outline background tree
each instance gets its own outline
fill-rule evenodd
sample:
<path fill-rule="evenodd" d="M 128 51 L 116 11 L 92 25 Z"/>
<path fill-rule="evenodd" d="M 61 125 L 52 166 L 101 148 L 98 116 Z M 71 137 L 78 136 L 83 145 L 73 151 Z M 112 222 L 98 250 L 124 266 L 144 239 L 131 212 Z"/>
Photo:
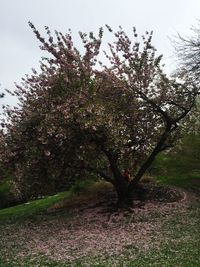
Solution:
<path fill-rule="evenodd" d="M 176 56 L 178 60 L 178 70 L 176 71 L 176 75 L 180 77 L 182 79 L 187 80 L 191 83 L 195 84 L 198 88 L 200 84 L 200 25 L 199 23 L 196 27 L 192 27 L 191 29 L 192 33 L 188 38 L 188 36 L 184 37 L 179 34 L 173 41 L 175 50 Z M 191 124 L 190 122 L 192 134 L 194 134 L 194 132 L 199 135 L 200 129 L 199 127 L 200 123 L 199 119 L 200 109 L 200 101 L 199 96 L 196 100 L 196 106 L 193 113 L 191 117 Z"/>
<path fill-rule="evenodd" d="M 0 98 L 3 98 L 5 95 L 3 92 L 0 92 Z M 0 86 L 1 88 L 1 84 L 0 82 Z"/>
<path fill-rule="evenodd" d="M 162 153 L 157 159 L 154 165 L 154 173 L 157 175 L 163 175 L 168 177 L 168 180 L 176 176 L 180 177 L 180 184 L 182 183 L 181 179 L 186 181 L 188 179 L 197 179 L 200 175 L 199 154 L 200 156 L 200 122 L 199 118 L 200 114 L 200 105 L 199 98 L 197 97 L 195 105 L 187 120 L 187 124 L 185 126 L 185 131 L 182 131 L 182 137 L 179 141 L 177 145 L 167 153 Z M 200 31 L 199 27 L 192 27 L 192 35 L 189 37 L 184 37 L 179 34 L 173 42 L 175 49 L 175 55 L 177 58 L 178 67 L 176 71 L 175 75 L 181 79 L 186 80 L 192 84 L 194 84 L 199 88 L 200 80 L 199 76 L 200 70 Z M 173 178 L 172 181 L 173 184 Z"/>
<path fill-rule="evenodd" d="M 7 117 L 5 124 L 4 142 L 1 146 L 1 159 L 13 173 L 19 192 L 31 192 L 43 189 L 40 184 L 48 186 L 58 184 L 66 179 L 72 181 L 78 177 L 85 177 L 90 174 L 98 175 L 114 185 L 120 204 L 130 204 L 132 194 L 141 178 L 151 165 L 158 153 L 174 145 L 181 132 L 186 117 L 193 107 L 199 90 L 196 86 L 187 81 L 181 82 L 169 78 L 164 74 L 160 62 L 162 57 L 155 54 L 156 50 L 152 45 L 152 33 L 147 32 L 142 38 L 142 44 L 139 43 L 135 28 L 133 28 L 133 37 L 135 41 L 131 41 L 121 27 L 116 33 L 107 25 L 107 29 L 115 36 L 115 42 L 109 45 L 109 53 L 104 52 L 109 63 L 105 65 L 98 63 L 98 59 L 104 30 L 100 28 L 97 38 L 94 34 L 79 33 L 85 50 L 82 55 L 74 45 L 70 31 L 66 36 L 56 31 L 54 37 L 46 26 L 48 41 L 43 38 L 31 22 L 30 26 L 41 43 L 41 49 L 50 53 L 51 57 L 42 59 L 40 74 L 33 70 L 33 75 L 24 77 L 22 84 L 17 86 L 15 93 L 20 102 L 20 106 L 13 109 L 8 108 L 5 110 Z M 127 180 L 123 173 L 123 169 L 128 169 L 131 174 L 131 181 Z"/>
<path fill-rule="evenodd" d="M 178 58 L 179 70 L 180 74 L 184 75 L 194 83 L 198 86 L 199 86 L 200 80 L 200 25 L 196 26 L 198 27 L 192 27 L 192 30 L 191 28 L 193 34 L 189 37 L 184 37 L 180 35 L 178 35 L 176 39 L 174 41 L 174 45 L 176 53 L 176 55 Z"/>

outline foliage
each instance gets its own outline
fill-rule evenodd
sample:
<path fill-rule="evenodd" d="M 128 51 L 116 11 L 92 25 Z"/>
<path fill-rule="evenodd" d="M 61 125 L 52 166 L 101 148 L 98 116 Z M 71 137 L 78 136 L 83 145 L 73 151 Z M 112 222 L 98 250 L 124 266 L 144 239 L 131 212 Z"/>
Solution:
<path fill-rule="evenodd" d="M 187 134 L 179 141 L 178 145 L 169 152 L 160 154 L 155 161 L 152 167 L 151 174 L 157 177 L 157 181 L 161 182 L 165 184 L 169 184 L 184 187 L 192 187 L 192 182 L 200 178 L 200 166 L 199 164 L 200 160 L 199 156 L 200 146 L 200 138 L 199 134 L 193 134 Z M 195 183 L 194 186 L 195 188 Z"/>
<path fill-rule="evenodd" d="M 200 152 L 199 154 L 200 148 L 200 136 L 198 135 L 191 134 L 184 137 L 181 141 L 182 141 L 171 153 L 171 164 L 172 168 L 175 168 L 178 172 L 179 173 L 185 174 L 200 173 L 200 164 L 199 166 L 200 158 Z M 172 162 L 173 160 L 174 164 Z"/>
<path fill-rule="evenodd" d="M 14 205 L 20 202 L 15 196 L 13 192 L 12 191 L 12 178 L 10 175 L 9 171 L 7 170 L 1 165 L 0 168 L 0 208 L 3 208 L 8 207 L 12 205 Z"/>
<path fill-rule="evenodd" d="M 70 191 L 75 194 L 84 192 L 86 190 L 94 183 L 92 180 L 88 180 L 84 179 L 86 180 L 76 181 L 74 184 L 71 188 Z"/>
<path fill-rule="evenodd" d="M 65 35 L 56 31 L 53 36 L 47 26 L 46 30 L 48 39 L 43 38 L 33 24 L 29 23 L 37 38 L 42 43 L 41 49 L 46 51 L 50 54 L 50 58 L 42 58 L 40 74 L 33 70 L 33 74 L 24 78 L 21 85 L 17 85 L 14 93 L 19 99 L 19 107 L 4 109 L 7 117 L 3 124 L 5 130 L 1 132 L 0 152 L 2 162 L 12 173 L 15 178 L 15 190 L 27 198 L 39 194 L 61 187 L 73 184 L 75 180 L 97 175 L 112 183 L 118 193 L 119 201 L 127 200 L 129 194 L 153 162 L 157 154 L 173 145 L 179 136 L 185 124 L 185 118 L 194 106 L 196 96 L 199 89 L 187 80 L 179 82 L 166 76 L 162 69 L 161 62 L 162 56 L 156 56 L 156 50 L 152 44 L 152 32 L 144 34 L 140 45 L 135 28 L 133 28 L 133 43 L 121 28 L 115 33 L 108 25 L 107 29 L 114 35 L 115 41 L 109 45 L 109 53 L 105 52 L 108 64 L 104 65 L 98 61 L 104 29 L 100 28 L 97 38 L 93 33 L 86 34 L 79 32 L 85 51 L 81 54 L 74 45 L 70 31 Z M 123 169 L 127 169 L 131 172 L 132 180 L 127 180 L 123 173 Z"/>
<path fill-rule="evenodd" d="M 173 41 L 177 59 L 178 61 L 178 68 L 175 75 L 179 77 L 181 79 L 185 79 L 189 82 L 193 84 L 195 86 L 199 87 L 200 81 L 200 25 L 198 22 L 198 25 L 191 28 L 192 33 L 191 36 L 182 36 L 179 34 Z M 190 130 L 189 128 L 186 130 L 192 133 L 195 131 L 198 134 L 200 131 L 200 123 L 199 119 L 200 111 L 200 99 L 198 96 L 196 103 L 193 116 L 191 116 L 191 124 L 192 126 Z"/>
<path fill-rule="evenodd" d="M 9 205 L 9 195 L 10 185 L 8 183 L 4 182 L 5 183 L 1 183 L 0 186 L 0 208 L 1 208 L 5 207 Z"/>

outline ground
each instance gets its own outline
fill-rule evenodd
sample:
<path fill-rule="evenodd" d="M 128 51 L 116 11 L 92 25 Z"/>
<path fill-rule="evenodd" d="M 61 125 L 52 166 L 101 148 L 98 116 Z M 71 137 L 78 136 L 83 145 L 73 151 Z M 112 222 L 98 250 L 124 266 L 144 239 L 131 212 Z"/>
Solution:
<path fill-rule="evenodd" d="M 200 207 L 198 194 L 184 189 L 168 189 L 159 185 L 155 191 L 151 185 L 151 194 L 147 194 L 145 201 L 134 200 L 135 207 L 129 210 L 113 210 L 113 203 L 115 200 L 115 196 L 112 190 L 109 186 L 102 185 L 97 188 L 92 190 L 92 194 L 88 191 L 68 197 L 49 207 L 46 212 L 42 212 L 31 217 L 30 216 L 21 220 L 19 218 L 15 221 L 11 220 L 2 220 L 0 227 L 0 266 L 4 267 L 27 266 L 161 266 L 200 267 L 199 252 L 200 237 L 199 230 L 200 217 L 199 215 Z"/>

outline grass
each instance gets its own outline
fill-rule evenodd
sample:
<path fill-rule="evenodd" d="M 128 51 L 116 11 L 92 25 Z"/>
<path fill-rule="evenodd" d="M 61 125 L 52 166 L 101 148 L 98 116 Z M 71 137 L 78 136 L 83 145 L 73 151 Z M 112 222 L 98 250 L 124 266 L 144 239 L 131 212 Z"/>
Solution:
<path fill-rule="evenodd" d="M 158 175 L 156 176 L 156 180 L 159 184 L 166 185 L 174 186 L 183 188 L 188 189 L 194 189 L 194 181 L 197 180 L 195 181 L 199 180 L 200 182 L 200 173 L 193 173 L 195 174 L 186 175 L 180 174 Z"/>
<path fill-rule="evenodd" d="M 30 267 L 40 266 L 43 267 L 62 267 L 66 266 L 73 267 L 99 266 L 104 267 L 140 267 L 152 266 L 155 267 L 200 267 L 200 234 L 199 230 L 200 220 L 200 202 L 197 202 L 183 209 L 179 209 L 170 211 L 164 215 L 160 214 L 158 210 L 150 212 L 142 219 L 144 223 L 154 224 L 159 222 L 161 225 L 160 233 L 156 231 L 152 236 L 150 249 L 142 249 L 137 247 L 134 243 L 127 245 L 121 253 L 117 253 L 112 254 L 106 253 L 94 253 L 80 257 L 70 262 L 59 259 L 55 260 L 42 254 L 34 257 L 26 256 L 22 258 L 16 256 L 23 247 L 19 247 L 17 240 L 12 239 L 12 233 L 14 236 L 14 229 L 19 229 L 30 222 L 30 227 L 37 227 L 39 223 L 35 218 L 40 214 L 40 218 L 45 217 L 48 223 L 52 223 L 52 217 L 45 212 L 48 208 L 65 198 L 65 203 L 78 203 L 77 201 L 87 200 L 89 194 L 93 193 L 94 198 L 100 190 L 104 193 L 106 188 L 103 184 L 93 185 L 87 183 L 85 184 L 75 185 L 71 191 L 59 193 L 59 194 L 42 199 L 36 200 L 13 207 L 0 210 L 0 231 L 7 231 L 8 237 L 2 234 L 2 240 L 0 237 L 0 267 Z M 198 174 L 194 176 L 182 178 L 179 176 L 175 177 L 159 176 L 155 179 L 161 184 L 172 185 L 180 187 L 193 189 L 194 186 L 191 180 L 199 178 Z M 65 213 L 57 211 L 56 219 L 66 222 L 72 219 L 66 216 L 67 209 Z M 135 223 L 139 219 L 135 213 L 134 217 Z M 4 242 L 4 238 L 8 238 L 9 242 Z M 121 231 L 120 228 L 116 228 L 116 231 Z M 28 221 L 32 218 L 32 222 Z"/>
<path fill-rule="evenodd" d="M 57 194 L 53 196 L 49 196 L 45 198 L 31 201 L 26 203 L 11 207 L 3 209 L 0 210 L 0 222 L 4 221 L 8 221 L 12 222 L 18 220 L 23 220 L 30 217 L 46 212 L 47 209 L 65 197 L 69 197 L 71 193 L 72 192 L 63 192 Z"/>
<path fill-rule="evenodd" d="M 65 206 L 68 202 L 72 207 L 73 203 L 75 205 L 84 200 L 87 201 L 89 196 L 93 198 L 102 191 L 110 188 L 110 184 L 99 182 L 95 183 L 87 180 L 76 184 L 72 187 L 70 191 L 61 192 L 55 195 L 42 198 L 37 200 L 33 200 L 22 204 L 7 208 L 0 209 L 0 223 L 7 222 L 20 221 L 30 218 L 34 219 L 38 215 L 46 214 L 47 209 L 53 206 L 58 202 L 58 208 L 61 208 L 64 203 Z"/>
<path fill-rule="evenodd" d="M 71 262 L 59 261 L 52 260 L 42 255 L 34 259 L 27 257 L 23 258 L 22 262 L 20 258 L 13 258 L 13 255 L 8 254 L 9 260 L 7 261 L 0 258 L 0 266 L 5 267 L 27 266 L 56 267 L 62 267 L 66 266 L 73 267 L 84 267 L 89 266 L 93 267 L 97 266 L 106 267 L 144 267 L 148 266 L 157 267 L 200 267 L 200 260 L 199 256 L 200 250 L 199 243 L 200 245 L 200 235 L 199 231 L 200 219 L 200 206 L 194 207 L 186 213 L 177 214 L 169 218 L 163 218 L 164 225 L 162 229 L 163 241 L 159 246 L 153 245 L 150 250 L 140 250 L 136 247 L 132 246 L 125 248 L 122 254 L 110 255 L 108 254 L 94 255 L 82 257 Z M 156 235 L 155 237 L 155 245 L 156 243 Z"/>

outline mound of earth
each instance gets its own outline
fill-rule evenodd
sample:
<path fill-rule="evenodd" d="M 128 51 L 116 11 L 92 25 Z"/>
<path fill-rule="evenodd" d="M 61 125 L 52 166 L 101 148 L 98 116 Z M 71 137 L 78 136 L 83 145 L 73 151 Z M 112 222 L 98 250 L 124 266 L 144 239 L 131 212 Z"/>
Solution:
<path fill-rule="evenodd" d="M 60 210 L 70 210 L 76 209 L 80 210 L 91 209 L 98 207 L 103 210 L 108 212 L 112 210 L 115 210 L 117 201 L 117 196 L 115 190 L 109 186 L 110 187 L 105 187 L 95 191 L 87 192 L 87 194 L 84 192 L 73 198 L 65 199 L 48 209 L 48 212 L 54 212 Z M 133 208 L 145 206 L 148 203 L 160 204 L 173 203 L 178 202 L 184 198 L 183 191 L 178 190 L 170 187 L 158 185 L 154 183 L 140 183 L 137 187 L 132 196 L 133 202 Z"/>
<path fill-rule="evenodd" d="M 170 203 L 178 201 L 182 199 L 184 197 L 183 196 L 179 189 L 178 191 L 177 189 L 165 186 L 157 185 L 153 183 L 148 183 L 146 184 L 140 183 L 133 194 L 133 200 L 150 201 L 161 202 Z"/>

